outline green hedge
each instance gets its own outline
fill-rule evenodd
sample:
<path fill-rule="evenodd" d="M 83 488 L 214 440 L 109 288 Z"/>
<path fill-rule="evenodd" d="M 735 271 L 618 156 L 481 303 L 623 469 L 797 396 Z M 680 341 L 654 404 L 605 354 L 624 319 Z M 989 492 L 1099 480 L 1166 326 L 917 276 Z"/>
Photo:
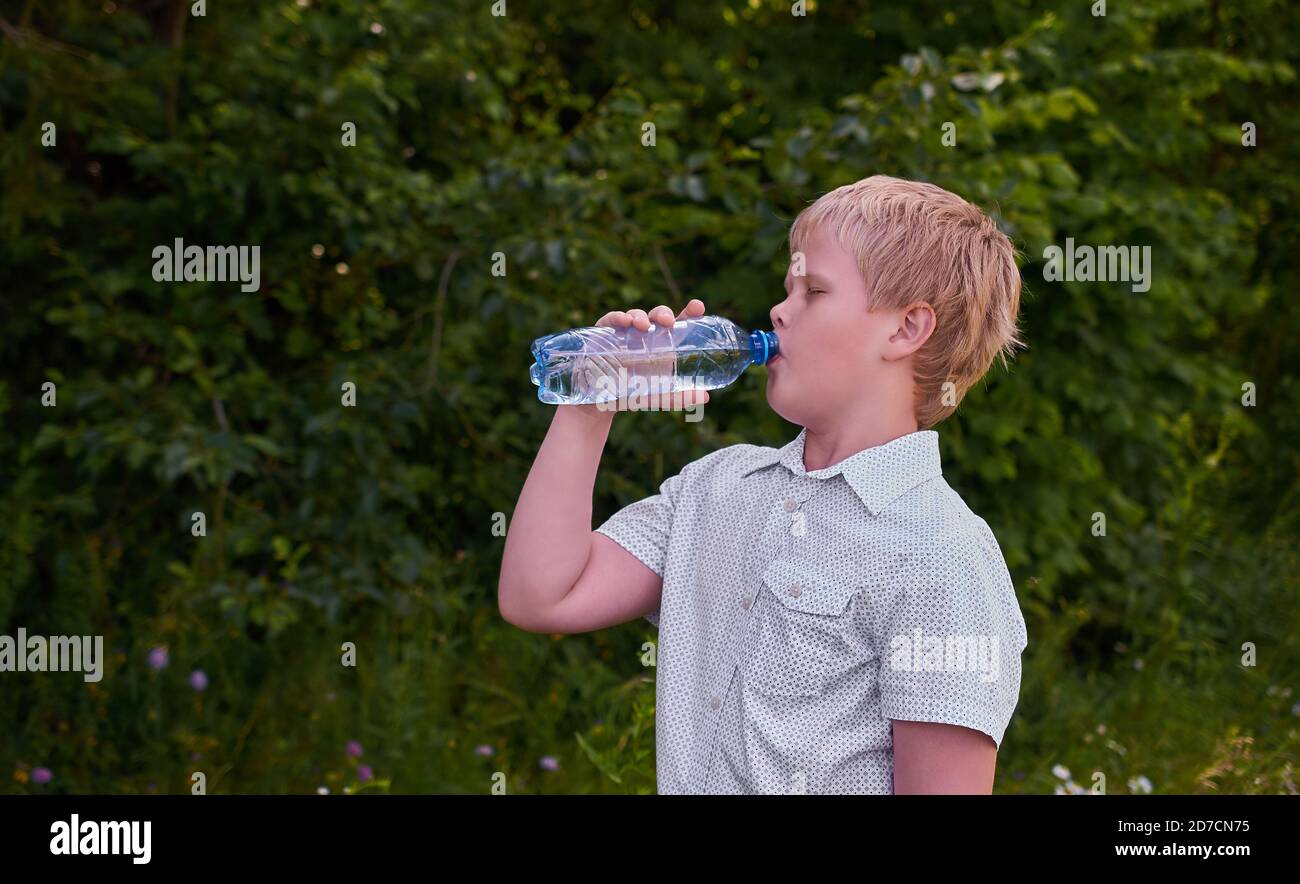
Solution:
<path fill-rule="evenodd" d="M 487 2 L 222 0 L 194 18 L 188 4 L 25 2 L 0 26 L 0 633 L 104 634 L 110 660 L 103 682 L 87 686 L 78 675 L 0 674 L 0 788 L 21 791 L 182 792 L 199 769 L 213 792 L 285 792 L 356 788 L 426 791 L 484 792 L 500 770 L 510 792 L 653 792 L 653 670 L 641 665 L 645 623 L 575 637 L 530 636 L 503 623 L 494 605 L 501 546 L 493 514 L 509 513 L 551 416 L 526 378 L 531 338 L 618 309 L 703 298 L 711 311 L 757 325 L 780 294 L 789 221 L 821 192 L 876 172 L 933 181 L 989 208 L 1023 253 L 1025 354 L 987 379 L 940 428 L 947 479 L 994 528 L 1015 578 L 1030 635 L 1020 705 L 1000 754 L 999 791 L 1052 791 L 1060 764 L 1084 787 L 1101 771 L 1113 793 L 1146 776 L 1156 791 L 1295 792 L 1300 401 L 1297 373 L 1296 6 L 1255 0 L 1112 2 L 1100 17 L 1085 3 L 809 3 L 804 17 L 777 0 L 510 2 L 503 18 Z M 749 378 L 713 398 L 700 424 L 662 413 L 617 417 L 597 489 L 597 521 L 709 450 L 740 441 L 781 445 L 798 431 L 767 409 L 759 379 Z M 154 282 L 152 250 L 178 237 L 189 243 L 259 245 L 261 284 Z M 1153 285 L 1045 280 L 1043 249 L 1065 242 L 1151 246 Z M 339 665 L 345 641 L 357 644 L 358 666 Z M 193 512 L 207 514 L 207 536 L 191 536 Z M 1243 642 L 1255 644 L 1258 665 L 1242 666 Z M 57 406 L 41 405 L 44 383 L 56 384 Z M 165 668 L 148 665 L 154 647 L 169 649 Z M 355 383 L 356 407 L 341 406 L 344 383 Z"/>

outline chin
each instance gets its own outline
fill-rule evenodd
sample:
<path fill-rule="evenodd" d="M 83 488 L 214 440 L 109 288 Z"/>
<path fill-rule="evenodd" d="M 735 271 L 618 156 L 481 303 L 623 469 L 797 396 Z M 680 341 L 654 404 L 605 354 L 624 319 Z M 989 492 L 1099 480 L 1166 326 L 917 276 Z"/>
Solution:
<path fill-rule="evenodd" d="M 800 423 L 797 413 L 797 407 L 788 401 L 788 397 L 779 392 L 773 390 L 770 380 L 766 391 L 766 400 L 773 411 L 786 420 L 792 423 Z"/>

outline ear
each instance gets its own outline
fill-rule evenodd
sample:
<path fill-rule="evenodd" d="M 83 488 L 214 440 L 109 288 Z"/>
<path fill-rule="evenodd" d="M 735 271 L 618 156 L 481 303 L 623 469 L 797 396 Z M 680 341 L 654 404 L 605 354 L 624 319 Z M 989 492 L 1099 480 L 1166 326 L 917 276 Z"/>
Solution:
<path fill-rule="evenodd" d="M 932 305 L 923 301 L 917 301 L 904 308 L 898 314 L 898 327 L 889 339 L 889 346 L 884 356 L 888 359 L 902 359 L 914 353 L 924 345 L 936 328 L 937 320 Z"/>

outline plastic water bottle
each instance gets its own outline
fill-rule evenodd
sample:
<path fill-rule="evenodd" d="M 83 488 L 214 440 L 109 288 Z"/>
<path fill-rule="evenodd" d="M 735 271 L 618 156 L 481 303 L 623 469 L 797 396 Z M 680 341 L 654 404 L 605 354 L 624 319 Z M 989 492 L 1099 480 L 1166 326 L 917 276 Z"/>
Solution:
<path fill-rule="evenodd" d="M 721 316 L 703 316 L 675 321 L 671 326 L 654 325 L 644 332 L 632 327 L 582 327 L 535 338 L 530 349 L 536 361 L 529 370 L 532 383 L 538 386 L 538 399 L 549 404 L 589 404 L 690 391 L 719 389 L 733 383 L 751 365 L 764 365 L 778 353 L 779 340 L 774 332 L 760 331 L 747 332 Z"/>

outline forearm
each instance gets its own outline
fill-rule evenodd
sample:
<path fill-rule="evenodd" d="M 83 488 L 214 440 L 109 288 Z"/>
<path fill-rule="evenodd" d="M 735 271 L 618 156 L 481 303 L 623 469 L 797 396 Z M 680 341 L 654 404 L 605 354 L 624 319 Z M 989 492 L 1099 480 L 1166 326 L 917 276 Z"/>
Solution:
<path fill-rule="evenodd" d="M 552 607 L 563 599 L 582 574 L 590 553 L 592 525 L 592 500 L 596 474 L 615 411 L 601 411 L 594 406 L 557 406 L 550 427 L 531 468 L 509 523 L 500 573 L 498 603 L 507 620 Z"/>

